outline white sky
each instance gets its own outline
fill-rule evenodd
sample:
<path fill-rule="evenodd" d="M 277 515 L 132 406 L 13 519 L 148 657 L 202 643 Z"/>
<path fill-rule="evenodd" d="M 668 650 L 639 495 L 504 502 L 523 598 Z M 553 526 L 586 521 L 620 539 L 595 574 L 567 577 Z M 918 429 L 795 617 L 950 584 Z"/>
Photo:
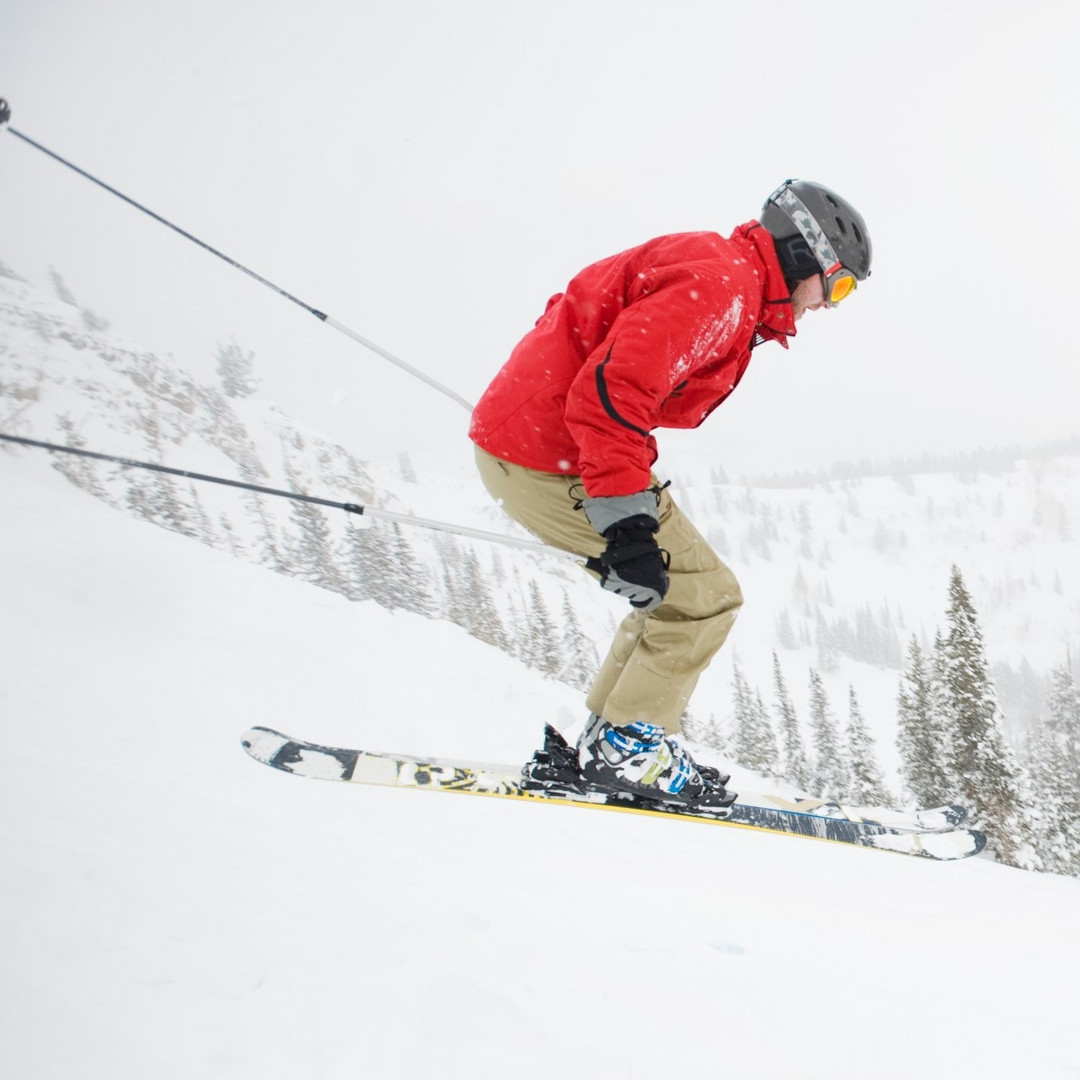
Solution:
<path fill-rule="evenodd" d="M 1075 434 L 1080 371 L 1070 333 L 1080 224 L 1070 187 L 1080 162 L 1080 84 L 1073 72 L 1080 8 L 1072 2 L 926 2 L 831 9 L 783 0 L 767 5 L 697 0 L 558 0 L 526 5 L 505 0 L 277 3 L 14 0 L 6 6 L 0 49 L 0 94 L 11 102 L 14 127 L 474 400 L 547 301 L 584 264 L 662 232 L 706 228 L 724 232 L 756 215 L 765 196 L 788 175 L 823 181 L 863 211 L 875 244 L 874 276 L 842 310 L 808 315 L 790 352 L 763 346 L 738 392 L 697 434 L 661 438 L 672 459 L 692 450 L 737 472 L 1030 441 Z M 267 394 L 362 455 L 454 445 L 466 456 L 464 411 L 295 307 L 10 135 L 0 134 L 0 260 L 41 285 L 55 266 L 79 300 L 136 340 L 197 373 L 210 373 L 215 344 L 232 339 L 255 351 Z"/>

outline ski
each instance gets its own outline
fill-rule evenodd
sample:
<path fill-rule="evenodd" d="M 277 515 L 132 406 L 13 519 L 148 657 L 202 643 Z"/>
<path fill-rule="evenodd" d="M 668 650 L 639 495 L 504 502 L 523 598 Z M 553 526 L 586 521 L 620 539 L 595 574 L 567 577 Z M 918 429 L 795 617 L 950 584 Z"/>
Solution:
<path fill-rule="evenodd" d="M 881 807 L 856 807 L 830 800 L 820 800 L 803 797 L 789 800 L 775 794 L 746 794 L 743 801 L 823 816 L 846 818 L 853 821 L 876 824 L 908 831 L 928 832 L 947 831 L 963 824 L 969 815 L 965 807 L 953 804 L 929 809 L 919 809 L 912 811 L 898 811 Z"/>
<path fill-rule="evenodd" d="M 320 745 L 290 737 L 261 725 L 248 730 L 241 739 L 243 747 L 252 758 L 281 771 L 314 779 L 453 792 L 553 803 L 702 822 L 731 827 L 779 833 L 889 851 L 942 861 L 961 859 L 978 854 L 987 844 L 983 833 L 963 827 L 964 811 L 959 807 L 946 807 L 910 814 L 879 810 L 854 810 L 830 801 L 742 795 L 728 808 L 674 806 L 609 791 L 590 790 L 563 783 L 528 783 L 521 765 L 490 764 L 367 751 Z M 538 751 L 530 765 L 549 759 L 567 745 L 551 726 L 547 727 L 544 751 Z"/>

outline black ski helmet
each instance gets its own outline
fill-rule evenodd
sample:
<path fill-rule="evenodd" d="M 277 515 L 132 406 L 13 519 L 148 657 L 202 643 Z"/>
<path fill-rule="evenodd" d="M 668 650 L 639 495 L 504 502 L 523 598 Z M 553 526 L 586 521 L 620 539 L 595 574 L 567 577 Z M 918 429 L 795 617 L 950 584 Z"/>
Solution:
<path fill-rule="evenodd" d="M 760 223 L 773 237 L 785 278 L 792 284 L 817 274 L 828 275 L 836 270 L 838 263 L 859 281 L 866 280 L 870 275 L 872 247 L 864 219 L 848 202 L 823 185 L 809 181 L 788 179 L 768 198 L 762 209 Z"/>

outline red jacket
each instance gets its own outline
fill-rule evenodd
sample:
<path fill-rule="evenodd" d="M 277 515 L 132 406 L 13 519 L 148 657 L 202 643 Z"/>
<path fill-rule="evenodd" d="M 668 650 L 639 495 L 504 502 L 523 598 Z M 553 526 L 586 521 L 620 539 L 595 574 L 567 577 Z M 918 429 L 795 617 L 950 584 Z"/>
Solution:
<path fill-rule="evenodd" d="M 654 428 L 695 428 L 731 393 L 746 370 L 755 334 L 786 343 L 796 333 L 790 299 L 770 235 L 755 220 L 737 228 L 728 240 L 711 231 L 663 236 L 587 267 L 549 301 L 544 315 L 514 350 L 473 411 L 471 439 L 494 456 L 536 470 L 581 475 L 587 494 L 594 497 L 631 494 L 646 489 L 657 453 Z"/>

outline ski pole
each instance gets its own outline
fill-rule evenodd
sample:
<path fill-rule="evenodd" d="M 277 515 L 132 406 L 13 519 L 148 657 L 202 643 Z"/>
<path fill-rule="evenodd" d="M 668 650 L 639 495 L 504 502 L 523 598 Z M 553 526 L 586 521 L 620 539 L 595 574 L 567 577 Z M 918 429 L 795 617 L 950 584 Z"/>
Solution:
<path fill-rule="evenodd" d="M 207 482 L 255 492 L 261 494 L 338 509 L 357 515 L 464 536 L 532 552 L 571 558 L 580 563 L 585 557 L 554 548 L 537 541 L 532 541 L 394 511 L 374 508 L 351 502 L 343 502 L 200 473 L 30 438 L 0 433 L 0 440 L 20 445 L 73 455 L 113 463 L 126 468 L 137 468 L 180 477 L 195 481 Z"/>
<path fill-rule="evenodd" d="M 7 124 L 7 130 L 13 135 L 177 233 L 307 311 L 326 324 L 455 401 L 471 414 L 473 406 L 467 400 L 445 385 L 284 289 L 96 177 Z M 11 114 L 9 104 L 0 97 L 0 127 L 8 122 Z"/>

